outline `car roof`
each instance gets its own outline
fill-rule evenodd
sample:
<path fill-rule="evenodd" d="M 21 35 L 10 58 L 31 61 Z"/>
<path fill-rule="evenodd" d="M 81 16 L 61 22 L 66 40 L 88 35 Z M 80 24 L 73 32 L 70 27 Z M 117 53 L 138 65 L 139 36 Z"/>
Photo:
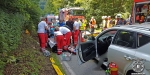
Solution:
<path fill-rule="evenodd" d="M 136 25 L 118 25 L 111 28 L 114 29 L 120 29 L 133 31 L 146 34 L 149 35 L 150 35 L 150 25 L 146 25 L 138 24 Z"/>

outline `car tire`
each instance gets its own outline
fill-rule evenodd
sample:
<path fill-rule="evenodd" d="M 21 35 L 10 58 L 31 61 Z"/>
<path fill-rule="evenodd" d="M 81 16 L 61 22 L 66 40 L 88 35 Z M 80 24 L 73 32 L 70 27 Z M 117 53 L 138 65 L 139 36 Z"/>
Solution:
<path fill-rule="evenodd" d="M 137 73 L 132 70 L 130 70 L 125 74 L 128 75 L 132 75 L 132 73 Z"/>

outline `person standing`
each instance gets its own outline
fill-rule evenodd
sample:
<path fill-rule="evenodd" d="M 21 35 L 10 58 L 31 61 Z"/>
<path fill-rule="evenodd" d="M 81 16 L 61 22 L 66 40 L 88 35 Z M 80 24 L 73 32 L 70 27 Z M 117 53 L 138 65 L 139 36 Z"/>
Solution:
<path fill-rule="evenodd" d="M 108 21 L 109 23 L 108 18 L 109 17 L 105 17 L 105 24 L 103 28 L 103 30 L 106 30 L 108 27 Z"/>
<path fill-rule="evenodd" d="M 117 25 L 125 25 L 126 24 L 126 20 L 122 19 L 124 18 L 119 18 L 119 21 L 118 19 Z"/>
<path fill-rule="evenodd" d="M 80 23 L 80 27 L 79 27 L 80 41 L 83 42 L 84 39 L 82 37 L 83 34 L 82 33 L 84 33 L 83 19 L 80 19 L 78 21 Z M 81 34 L 80 34 L 81 33 Z"/>
<path fill-rule="evenodd" d="M 106 17 L 108 16 L 102 16 L 102 32 L 106 26 Z"/>
<path fill-rule="evenodd" d="M 84 27 L 83 28 L 84 34 L 86 34 L 86 28 L 87 20 L 86 19 L 82 19 L 82 25 L 80 25 Z M 81 27 L 80 26 L 80 28 L 81 28 Z"/>
<path fill-rule="evenodd" d="M 78 19 L 78 21 L 80 25 L 79 29 L 80 31 L 83 30 L 82 27 L 83 29 L 82 24 L 83 23 L 82 19 Z"/>
<path fill-rule="evenodd" d="M 58 43 L 57 44 L 57 53 L 58 55 L 62 54 L 63 46 L 62 42 L 63 43 L 64 42 L 64 38 L 63 34 L 59 31 L 59 27 L 55 27 L 56 32 L 55 30 L 54 35 L 54 42 Z"/>
<path fill-rule="evenodd" d="M 66 23 L 66 24 L 71 30 L 72 32 L 73 30 L 73 25 L 74 23 L 70 17 L 69 19 Z"/>
<path fill-rule="evenodd" d="M 110 28 L 112 27 L 112 21 L 111 16 L 108 16 L 108 18 L 107 27 Z"/>
<path fill-rule="evenodd" d="M 41 18 L 41 21 L 38 25 L 38 31 L 37 31 L 39 39 L 40 47 L 42 48 L 40 48 L 42 52 L 46 50 L 45 48 L 46 46 L 46 38 L 45 33 L 47 29 L 48 31 L 48 27 L 45 20 L 47 20 L 45 18 Z"/>
<path fill-rule="evenodd" d="M 64 46 L 64 50 L 68 50 L 68 46 L 70 45 L 70 41 L 71 35 L 72 35 L 70 30 L 68 28 L 64 27 L 57 27 L 55 28 L 59 28 L 59 30 L 64 36 L 64 43 L 63 41 Z"/>
<path fill-rule="evenodd" d="M 132 19 L 130 18 L 132 18 L 130 14 L 126 21 L 127 22 L 126 25 L 132 25 Z"/>
<path fill-rule="evenodd" d="M 73 26 L 74 22 L 73 19 L 69 18 L 69 19 L 66 23 L 66 25 L 70 28 L 72 35 L 71 39 L 71 43 L 73 43 L 73 34 L 74 36 L 73 31 Z"/>
<path fill-rule="evenodd" d="M 78 21 L 78 19 L 75 19 L 75 21 L 73 25 L 74 37 L 74 46 L 76 46 L 78 42 L 78 37 L 80 30 L 79 30 L 81 25 Z"/>
<path fill-rule="evenodd" d="M 66 23 L 62 20 L 61 19 L 59 23 L 58 23 L 60 27 L 64 26 L 65 24 Z"/>
<path fill-rule="evenodd" d="M 82 23 L 80 27 L 81 32 L 82 31 L 85 31 L 86 29 L 86 25 L 87 21 L 84 19 L 82 19 L 81 22 Z"/>
<path fill-rule="evenodd" d="M 94 32 L 94 26 L 96 25 L 96 21 L 93 16 L 92 18 L 91 16 L 90 24 L 89 22 L 90 28 L 92 30 L 90 30 L 93 35 Z"/>

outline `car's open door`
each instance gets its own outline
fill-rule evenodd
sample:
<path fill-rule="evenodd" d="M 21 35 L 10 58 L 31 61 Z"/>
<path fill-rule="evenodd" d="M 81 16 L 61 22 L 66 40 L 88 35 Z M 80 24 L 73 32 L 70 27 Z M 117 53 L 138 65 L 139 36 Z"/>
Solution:
<path fill-rule="evenodd" d="M 95 42 L 94 37 L 93 39 L 86 41 L 82 42 L 84 41 L 78 40 L 78 46 L 75 48 L 77 48 L 77 52 L 79 60 L 80 65 L 81 64 L 84 63 L 89 60 L 96 57 L 96 53 Z M 82 34 L 81 32 L 78 38 L 80 39 L 83 39 Z"/>

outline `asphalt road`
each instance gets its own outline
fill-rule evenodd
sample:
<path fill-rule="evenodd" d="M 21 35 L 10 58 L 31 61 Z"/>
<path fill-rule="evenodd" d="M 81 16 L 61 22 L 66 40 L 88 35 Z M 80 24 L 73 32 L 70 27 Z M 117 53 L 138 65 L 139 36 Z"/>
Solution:
<path fill-rule="evenodd" d="M 78 59 L 77 55 L 72 55 L 72 59 L 69 61 L 62 61 L 61 59 L 61 63 L 63 64 L 65 71 L 66 69 L 67 75 L 105 75 L 105 72 L 99 67 L 97 67 L 97 65 L 94 60 L 91 60 L 83 64 L 79 65 L 78 61 L 77 57 Z M 60 54 L 59 58 L 62 59 L 61 55 Z"/>

